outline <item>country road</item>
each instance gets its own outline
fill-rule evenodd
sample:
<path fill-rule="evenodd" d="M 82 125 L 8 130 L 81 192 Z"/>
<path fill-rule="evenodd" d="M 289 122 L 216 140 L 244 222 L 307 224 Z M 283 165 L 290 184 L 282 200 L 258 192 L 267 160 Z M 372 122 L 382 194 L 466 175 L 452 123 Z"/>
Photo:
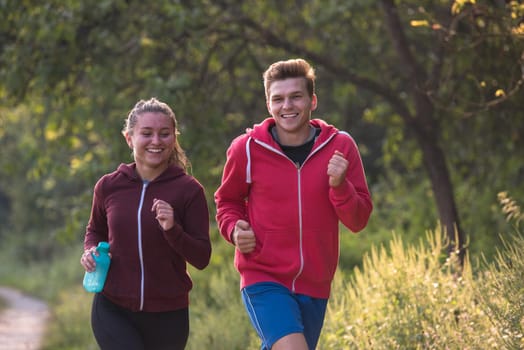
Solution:
<path fill-rule="evenodd" d="M 49 316 L 49 311 L 47 305 L 43 302 L 23 294 L 14 289 L 5 287 L 0 287 L 0 298 L 6 301 L 8 307 L 0 313 L 0 350 L 35 350 L 39 349 L 47 320 Z"/>

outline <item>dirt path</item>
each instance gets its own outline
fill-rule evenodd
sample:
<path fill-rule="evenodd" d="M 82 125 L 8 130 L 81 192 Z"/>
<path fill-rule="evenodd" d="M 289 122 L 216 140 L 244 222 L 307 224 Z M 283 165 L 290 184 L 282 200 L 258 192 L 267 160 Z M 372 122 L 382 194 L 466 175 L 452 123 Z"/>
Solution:
<path fill-rule="evenodd" d="M 47 305 L 40 301 L 22 294 L 14 289 L 5 287 L 0 287 L 0 298 L 6 300 L 8 307 L 0 313 L 0 350 L 35 350 L 39 349 L 41 338 L 43 335 L 46 321 L 49 316 L 49 311 Z"/>

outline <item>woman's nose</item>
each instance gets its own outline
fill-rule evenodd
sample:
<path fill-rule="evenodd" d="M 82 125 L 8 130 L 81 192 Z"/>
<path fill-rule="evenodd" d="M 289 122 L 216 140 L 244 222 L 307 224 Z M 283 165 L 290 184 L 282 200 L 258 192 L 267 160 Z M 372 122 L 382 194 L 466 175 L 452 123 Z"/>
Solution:
<path fill-rule="evenodd" d="M 160 143 L 160 141 L 161 139 L 159 134 L 153 134 L 152 141 L 154 143 Z"/>

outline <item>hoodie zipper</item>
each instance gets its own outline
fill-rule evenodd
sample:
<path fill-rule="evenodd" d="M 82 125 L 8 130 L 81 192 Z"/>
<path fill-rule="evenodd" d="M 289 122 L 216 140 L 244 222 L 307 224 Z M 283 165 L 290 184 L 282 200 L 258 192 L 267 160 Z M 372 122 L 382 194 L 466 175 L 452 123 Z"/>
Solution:
<path fill-rule="evenodd" d="M 140 279 L 140 303 L 139 310 L 142 311 L 144 304 L 144 287 L 145 283 L 144 272 L 143 249 L 142 244 L 142 231 L 141 214 L 143 206 L 144 199 L 147 187 L 150 181 L 144 180 L 142 184 L 142 188 L 141 193 L 137 214 L 138 232 L 138 236 L 137 240 L 139 256 L 141 276 Z"/>
<path fill-rule="evenodd" d="M 299 244 L 300 262 L 300 266 L 298 271 L 292 281 L 291 288 L 292 292 L 295 293 L 295 283 L 298 278 L 302 273 L 304 266 L 303 242 L 303 231 L 302 208 L 302 198 L 300 188 L 301 190 L 301 167 L 298 163 L 295 163 L 297 169 L 298 185 L 298 198 L 299 234 Z M 306 162 L 304 161 L 303 165 Z"/>

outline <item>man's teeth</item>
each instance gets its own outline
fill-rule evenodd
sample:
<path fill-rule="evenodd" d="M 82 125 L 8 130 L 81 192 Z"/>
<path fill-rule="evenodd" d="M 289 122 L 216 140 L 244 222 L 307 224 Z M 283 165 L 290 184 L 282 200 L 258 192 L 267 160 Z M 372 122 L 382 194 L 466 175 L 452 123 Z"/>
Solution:
<path fill-rule="evenodd" d="M 297 116 L 296 112 L 295 114 L 282 114 L 281 117 L 284 118 L 291 118 Z"/>

